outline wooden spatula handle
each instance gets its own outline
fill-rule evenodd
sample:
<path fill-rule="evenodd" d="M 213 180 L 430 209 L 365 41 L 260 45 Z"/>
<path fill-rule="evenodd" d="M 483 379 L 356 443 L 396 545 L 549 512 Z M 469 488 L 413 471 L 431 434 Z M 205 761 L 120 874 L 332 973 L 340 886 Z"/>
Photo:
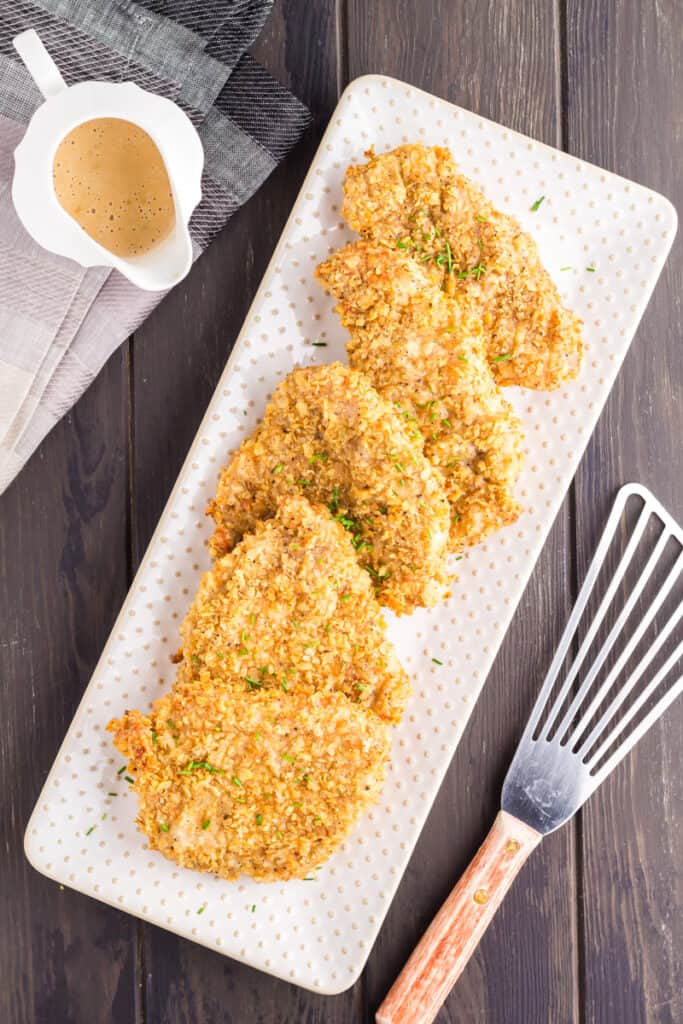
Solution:
<path fill-rule="evenodd" d="M 541 834 L 506 812 L 500 811 L 491 830 L 466 871 L 436 915 L 376 1014 L 376 1024 L 431 1024 L 449 992 L 469 960 L 507 891 L 526 859 L 542 838 Z"/>

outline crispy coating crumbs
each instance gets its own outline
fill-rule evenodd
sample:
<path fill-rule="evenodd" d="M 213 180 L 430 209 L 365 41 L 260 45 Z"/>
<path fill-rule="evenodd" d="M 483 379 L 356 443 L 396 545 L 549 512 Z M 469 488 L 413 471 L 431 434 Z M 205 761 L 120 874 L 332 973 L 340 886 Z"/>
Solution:
<path fill-rule="evenodd" d="M 444 567 L 450 520 L 443 478 L 424 456 L 419 432 L 392 403 L 379 395 L 363 374 L 339 363 L 293 370 L 276 388 L 260 426 L 241 446 L 221 474 L 217 493 L 208 510 L 218 524 L 210 544 L 214 557 L 230 550 L 258 521 L 274 515 L 278 500 L 287 495 L 304 494 L 309 501 L 324 504 L 345 529 L 360 564 L 370 573 L 379 601 L 399 614 L 412 611 L 416 606 L 434 606 L 446 597 L 449 581 Z"/>
<path fill-rule="evenodd" d="M 258 690 L 309 693 L 319 690 L 339 690 L 356 703 L 371 709 L 391 723 L 400 720 L 409 691 L 407 677 L 385 633 L 386 627 L 368 574 L 359 566 L 345 530 L 324 508 L 311 506 L 305 499 L 294 497 L 282 500 L 275 518 L 263 521 L 205 575 L 181 628 L 183 656 L 175 689 L 187 686 L 192 694 L 196 681 L 206 686 L 212 679 L 236 694 Z"/>
<path fill-rule="evenodd" d="M 343 214 L 352 228 L 368 239 L 390 245 L 410 255 L 434 276 L 450 296 L 471 302 L 481 317 L 485 333 L 489 363 L 499 384 L 549 390 L 578 375 L 583 355 L 580 318 L 563 307 L 557 288 L 542 264 L 535 241 L 514 218 L 497 210 L 473 182 L 460 174 L 448 148 L 404 145 L 377 157 L 370 149 L 367 164 L 349 166 L 345 180 Z"/>
<path fill-rule="evenodd" d="M 480 322 L 468 306 L 448 299 L 438 285 L 408 254 L 361 240 L 337 251 L 315 271 L 322 284 L 338 299 L 337 312 L 352 336 L 347 346 L 350 363 L 367 374 L 379 392 L 397 404 L 423 435 L 425 456 L 443 472 L 452 515 L 450 545 L 452 551 L 478 543 L 495 530 L 514 521 L 520 511 L 513 490 L 521 469 L 522 425 L 491 376 L 483 351 Z"/>
<path fill-rule="evenodd" d="M 180 864 L 233 879 L 244 873 L 261 880 L 301 877 L 328 857 L 379 792 L 390 747 L 388 724 L 399 720 L 409 692 L 407 677 L 386 637 L 385 626 L 367 573 L 359 566 L 343 529 L 325 510 L 297 497 L 282 500 L 273 519 L 262 522 L 205 575 L 181 630 L 183 645 L 177 677 L 171 692 L 156 702 L 149 716 L 133 710 L 108 725 L 117 747 L 128 759 L 139 804 L 138 823 L 153 847 Z"/>
<path fill-rule="evenodd" d="M 245 874 L 263 882 L 306 877 L 333 853 L 361 815 L 379 796 L 390 746 L 389 730 L 379 717 L 337 692 L 297 694 L 263 692 L 235 694 L 216 683 L 205 687 L 196 681 L 193 701 L 175 690 L 157 701 L 149 717 L 133 710 L 109 724 L 116 746 L 127 758 L 139 803 L 138 824 L 155 850 L 184 867 L 214 873 L 231 881 Z"/>

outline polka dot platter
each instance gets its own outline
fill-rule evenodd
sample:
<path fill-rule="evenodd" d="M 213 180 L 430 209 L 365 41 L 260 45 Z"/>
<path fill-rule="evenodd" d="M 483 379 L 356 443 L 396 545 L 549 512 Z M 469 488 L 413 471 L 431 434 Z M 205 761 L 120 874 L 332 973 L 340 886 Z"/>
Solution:
<path fill-rule="evenodd" d="M 144 559 L 27 827 L 26 852 L 33 865 L 50 878 L 283 979 L 322 993 L 336 993 L 350 986 L 361 972 L 436 793 L 666 258 L 676 229 L 676 212 L 663 197 L 392 79 L 372 75 L 353 81 L 341 98 Z M 516 216 L 535 239 L 566 304 L 584 318 L 587 353 L 580 379 L 555 392 L 506 391 L 526 426 L 526 465 L 517 491 L 525 509 L 520 519 L 457 562 L 458 578 L 446 605 L 389 623 L 390 634 L 412 678 L 414 692 L 403 722 L 395 731 L 392 759 L 380 803 L 364 817 L 340 850 L 316 872 L 315 880 L 260 885 L 245 878 L 235 884 L 180 868 L 149 849 L 135 825 L 136 801 L 105 725 L 129 707 L 145 709 L 171 685 L 175 671 L 168 657 L 178 647 L 178 628 L 209 560 L 205 544 L 211 527 L 203 513 L 230 452 L 254 429 L 276 384 L 294 367 L 344 359 L 345 336 L 328 297 L 313 279 L 315 265 L 354 236 L 340 221 L 344 169 L 373 143 L 379 152 L 414 141 L 450 146 L 464 173 L 479 183 L 498 207 Z M 541 195 L 546 199 L 534 213 L 530 208 Z"/>

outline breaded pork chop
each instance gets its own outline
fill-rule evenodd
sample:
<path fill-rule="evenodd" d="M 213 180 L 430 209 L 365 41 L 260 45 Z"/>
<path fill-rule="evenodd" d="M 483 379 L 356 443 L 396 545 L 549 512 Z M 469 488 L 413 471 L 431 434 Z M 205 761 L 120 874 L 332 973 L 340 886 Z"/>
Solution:
<path fill-rule="evenodd" d="M 425 145 L 404 145 L 379 157 L 370 152 L 367 164 L 349 166 L 344 185 L 345 200 L 342 212 L 351 227 L 372 241 L 385 243 L 411 255 L 441 282 L 447 294 L 473 303 L 481 317 L 485 333 L 488 359 L 498 383 L 550 390 L 579 375 L 583 352 L 580 318 L 563 307 L 556 287 L 541 262 L 536 243 L 511 216 L 498 212 L 474 183 L 459 173 L 449 149 Z"/>
<path fill-rule="evenodd" d="M 214 556 L 230 550 L 259 520 L 272 516 L 282 496 L 304 494 L 310 501 L 324 504 L 347 531 L 347 542 L 352 545 L 360 564 L 370 573 L 380 602 L 398 613 L 410 612 L 417 606 L 439 604 L 448 588 L 445 560 L 449 528 L 449 507 L 440 473 L 424 458 L 420 436 L 387 399 L 381 397 L 363 374 L 339 363 L 293 370 L 277 387 L 260 426 L 241 446 L 221 475 L 216 496 L 208 510 L 218 524 L 210 545 Z"/>
<path fill-rule="evenodd" d="M 332 519 L 326 508 L 314 507 L 301 497 L 283 499 L 274 518 L 257 524 L 230 553 L 217 560 L 205 577 L 181 627 L 182 659 L 175 691 L 187 688 L 189 701 L 198 682 L 203 686 L 216 685 L 231 693 L 266 691 L 308 694 L 318 691 L 338 691 L 358 705 L 373 710 L 386 721 L 395 722 L 401 717 L 409 689 L 406 675 L 385 633 L 385 625 L 369 576 L 358 563 L 344 527 Z"/>
<path fill-rule="evenodd" d="M 133 710 L 109 724 L 117 748 L 127 757 L 139 802 L 138 823 L 153 848 L 184 867 L 211 872 L 231 881 L 246 873 L 261 882 L 305 877 L 332 854 L 362 813 L 379 795 L 390 745 L 389 730 L 378 717 L 337 692 L 293 695 L 277 692 L 236 693 L 217 682 L 205 688 L 197 683 L 190 701 L 186 692 L 173 692 L 158 700 L 149 716 Z"/>
<path fill-rule="evenodd" d="M 352 337 L 347 346 L 350 363 L 368 376 L 378 391 L 397 405 L 408 423 L 414 422 L 423 436 L 425 456 L 442 471 L 451 508 L 450 547 L 455 550 L 477 543 L 518 516 L 519 508 L 513 492 L 521 467 L 521 424 L 491 377 L 483 351 L 480 322 L 469 310 L 450 300 L 419 265 L 402 252 L 360 240 L 335 253 L 315 271 L 321 283 L 339 300 L 337 311 Z"/>

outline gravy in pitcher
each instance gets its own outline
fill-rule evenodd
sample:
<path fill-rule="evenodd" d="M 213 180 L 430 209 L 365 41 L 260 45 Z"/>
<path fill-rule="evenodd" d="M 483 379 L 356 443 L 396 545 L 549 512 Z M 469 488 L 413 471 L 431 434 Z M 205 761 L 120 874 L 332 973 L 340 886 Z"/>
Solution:
<path fill-rule="evenodd" d="M 167 238 L 175 224 L 175 209 L 170 182 L 162 156 L 153 140 L 143 129 L 131 122 L 120 118 L 96 118 L 82 123 L 67 134 L 58 146 L 53 164 L 53 180 L 55 192 L 60 205 L 96 242 L 118 257 L 129 258 L 146 254 Z"/>

